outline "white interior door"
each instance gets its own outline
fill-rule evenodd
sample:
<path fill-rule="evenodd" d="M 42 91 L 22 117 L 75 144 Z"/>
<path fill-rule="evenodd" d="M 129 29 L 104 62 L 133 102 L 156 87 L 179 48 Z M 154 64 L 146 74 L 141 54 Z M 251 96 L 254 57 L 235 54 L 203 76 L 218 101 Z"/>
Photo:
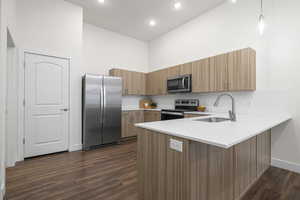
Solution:
<path fill-rule="evenodd" d="M 26 53 L 25 56 L 25 157 L 30 157 L 64 151 L 68 149 L 69 115 L 69 60 L 47 56 Z"/>

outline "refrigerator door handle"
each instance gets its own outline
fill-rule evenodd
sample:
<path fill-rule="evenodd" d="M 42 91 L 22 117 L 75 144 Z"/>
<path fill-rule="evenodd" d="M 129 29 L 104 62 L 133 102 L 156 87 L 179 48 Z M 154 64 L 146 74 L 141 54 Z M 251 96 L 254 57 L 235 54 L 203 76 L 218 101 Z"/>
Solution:
<path fill-rule="evenodd" d="M 106 89 L 104 81 L 104 78 L 103 80 L 102 95 L 102 105 L 101 103 L 102 107 L 102 128 L 104 125 L 105 121 L 105 117 L 106 111 L 105 113 L 106 109 Z"/>

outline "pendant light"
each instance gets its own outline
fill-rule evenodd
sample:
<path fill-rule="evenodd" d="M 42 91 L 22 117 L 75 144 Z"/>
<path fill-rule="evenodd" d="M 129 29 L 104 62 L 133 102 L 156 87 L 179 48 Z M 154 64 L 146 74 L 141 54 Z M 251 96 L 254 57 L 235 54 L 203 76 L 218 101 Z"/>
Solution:
<path fill-rule="evenodd" d="M 263 35 L 264 34 L 265 24 L 265 18 L 263 14 L 263 0 L 261 0 L 261 11 L 259 17 L 258 28 L 260 35 Z"/>

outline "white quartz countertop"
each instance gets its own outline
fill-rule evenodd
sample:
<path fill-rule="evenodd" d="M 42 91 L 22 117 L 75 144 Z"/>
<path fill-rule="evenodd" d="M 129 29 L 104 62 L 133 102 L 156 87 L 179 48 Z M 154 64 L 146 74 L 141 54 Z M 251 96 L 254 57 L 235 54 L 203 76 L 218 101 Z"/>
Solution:
<path fill-rule="evenodd" d="M 137 108 L 128 108 L 124 107 L 126 108 L 122 108 L 122 111 L 126 111 L 124 112 L 129 111 L 160 111 L 164 109 L 164 108 L 149 109 Z M 202 115 L 211 115 L 215 113 L 212 113 L 206 112 L 192 111 L 187 111 L 183 113 L 187 114 Z"/>
<path fill-rule="evenodd" d="M 247 140 L 268 130 L 278 125 L 291 119 L 291 116 L 287 114 L 257 115 L 237 115 L 237 122 L 225 121 L 224 122 L 212 123 L 199 121 L 195 121 L 195 119 L 202 119 L 212 117 L 224 117 L 228 118 L 228 114 L 217 114 L 207 117 L 201 117 L 189 118 L 173 120 L 134 124 L 138 127 L 143 128 L 154 131 L 195 141 L 224 148 L 229 148 L 235 145 Z"/>
<path fill-rule="evenodd" d="M 136 108 L 122 108 L 122 111 L 160 111 L 163 110 L 158 108 L 156 109 L 150 109 Z"/>

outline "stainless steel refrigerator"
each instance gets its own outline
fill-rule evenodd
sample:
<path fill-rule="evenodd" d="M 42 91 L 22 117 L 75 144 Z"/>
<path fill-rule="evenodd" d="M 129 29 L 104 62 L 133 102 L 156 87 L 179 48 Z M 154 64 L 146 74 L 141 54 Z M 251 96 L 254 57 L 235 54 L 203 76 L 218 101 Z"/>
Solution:
<path fill-rule="evenodd" d="M 86 74 L 83 78 L 82 89 L 82 104 L 83 124 L 82 122 L 83 134 L 82 141 L 84 150 L 88 150 L 91 148 L 106 144 L 118 142 L 121 137 L 121 114 L 122 78 L 97 75 Z"/>

